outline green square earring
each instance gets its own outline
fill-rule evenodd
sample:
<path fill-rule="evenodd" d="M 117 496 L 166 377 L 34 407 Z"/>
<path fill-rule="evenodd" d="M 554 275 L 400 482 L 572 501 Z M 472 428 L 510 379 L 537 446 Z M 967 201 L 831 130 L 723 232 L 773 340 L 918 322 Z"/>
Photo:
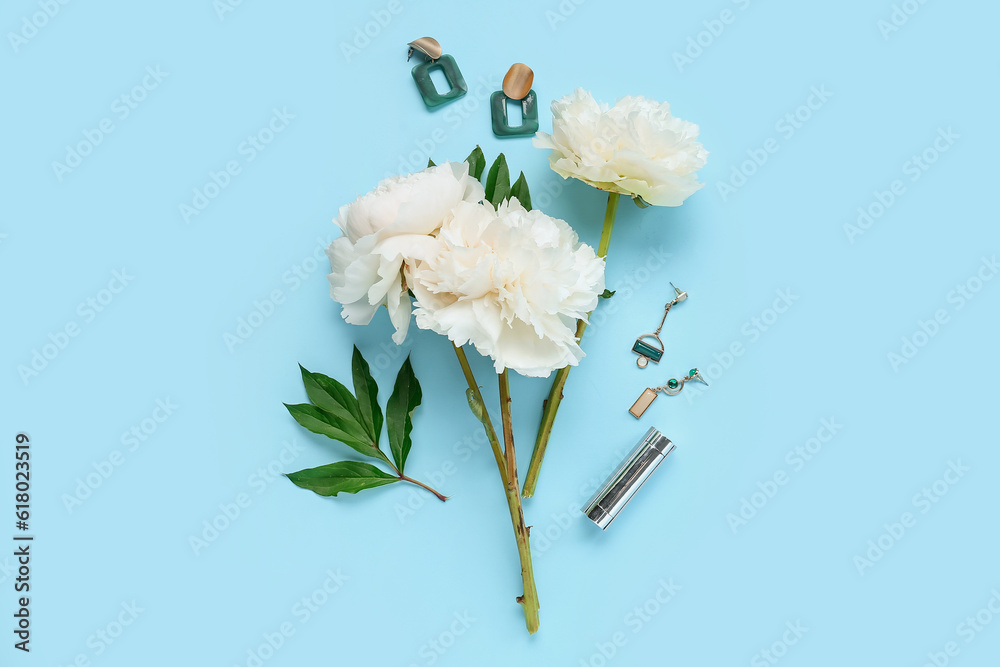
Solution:
<path fill-rule="evenodd" d="M 464 96 L 468 90 L 466 82 L 453 57 L 442 53 L 441 45 L 435 39 L 428 37 L 423 37 L 408 44 L 408 61 L 415 51 L 425 56 L 428 60 L 415 66 L 411 72 L 425 105 L 431 109 Z M 431 73 L 435 68 L 441 70 L 451 88 L 448 92 L 442 94 L 438 92 L 431 78 Z"/>
<path fill-rule="evenodd" d="M 493 133 L 498 137 L 530 136 L 535 134 L 539 128 L 536 92 L 531 88 L 533 81 L 533 71 L 522 63 L 515 63 L 505 75 L 501 91 L 494 92 L 491 97 L 491 112 Z M 508 100 L 521 101 L 522 121 L 519 126 L 513 127 L 509 124 L 507 105 Z"/>

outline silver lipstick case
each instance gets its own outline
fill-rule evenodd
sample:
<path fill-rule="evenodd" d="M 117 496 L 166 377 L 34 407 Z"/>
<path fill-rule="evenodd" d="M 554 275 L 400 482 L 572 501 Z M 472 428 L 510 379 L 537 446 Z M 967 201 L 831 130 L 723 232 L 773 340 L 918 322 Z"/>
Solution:
<path fill-rule="evenodd" d="M 589 519 L 605 531 L 666 456 L 675 448 L 672 442 L 655 428 L 649 430 L 623 462 L 611 475 L 582 509 Z"/>

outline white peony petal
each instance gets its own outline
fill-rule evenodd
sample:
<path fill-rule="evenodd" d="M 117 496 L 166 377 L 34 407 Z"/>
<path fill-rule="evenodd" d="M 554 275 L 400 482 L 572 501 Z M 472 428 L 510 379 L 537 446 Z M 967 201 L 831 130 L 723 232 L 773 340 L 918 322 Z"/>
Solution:
<path fill-rule="evenodd" d="M 401 272 L 402 268 L 402 259 L 389 259 L 383 256 L 373 254 L 369 256 L 376 259 L 378 263 L 377 274 L 379 279 L 372 283 L 367 293 L 367 297 L 370 303 L 375 304 L 385 303 L 389 292 L 400 286 L 402 282 Z"/>
<path fill-rule="evenodd" d="M 570 365 L 577 365 L 583 356 L 582 351 L 575 342 L 568 344 L 548 338 L 535 336 L 524 322 L 516 321 L 505 330 L 495 346 L 494 358 L 496 372 L 501 372 L 505 367 L 528 377 L 547 377 L 553 370 Z"/>
<path fill-rule="evenodd" d="M 428 235 L 407 234 L 387 238 L 375 244 L 372 252 L 380 255 L 388 259 L 403 261 L 418 261 L 426 259 L 440 248 L 440 243 L 436 238 Z"/>
<path fill-rule="evenodd" d="M 341 237 L 333 242 L 328 249 L 328 255 L 331 260 L 332 271 L 329 277 L 331 284 L 331 297 L 342 303 L 352 303 L 365 297 L 369 285 L 378 278 L 378 270 L 379 262 L 377 257 L 369 254 L 358 254 L 356 246 L 351 246 L 345 237 Z"/>
<path fill-rule="evenodd" d="M 411 315 L 411 304 L 409 296 L 404 292 L 400 283 L 396 282 L 391 285 L 386 296 L 386 304 L 391 322 L 396 330 L 391 338 L 397 344 L 401 344 L 405 338 L 408 331 Z"/>
<path fill-rule="evenodd" d="M 379 306 L 369 304 L 365 298 L 354 302 L 343 304 L 342 312 L 342 316 L 344 320 L 351 324 L 358 325 L 365 325 L 369 324 L 377 310 Z"/>

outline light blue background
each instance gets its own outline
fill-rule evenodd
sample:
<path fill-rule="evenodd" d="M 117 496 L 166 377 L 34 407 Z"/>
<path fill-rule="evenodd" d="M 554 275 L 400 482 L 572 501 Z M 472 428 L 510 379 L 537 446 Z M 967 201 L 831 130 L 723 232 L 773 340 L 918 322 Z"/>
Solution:
<path fill-rule="evenodd" d="M 33 442 L 33 644 L 29 657 L 11 648 L 12 577 L 0 570 L 3 664 L 70 665 L 81 653 L 95 665 L 239 665 L 285 622 L 296 631 L 265 665 L 573 665 L 753 665 L 797 621 L 808 630 L 780 661 L 782 665 L 922 664 L 953 640 L 961 651 L 951 662 L 967 667 L 994 664 L 1000 648 L 1000 618 L 965 643 L 957 628 L 998 590 L 997 315 L 1000 281 L 989 282 L 959 311 L 948 295 L 1000 249 L 996 220 L 996 3 L 928 2 L 886 39 L 877 24 L 893 15 L 892 2 L 506 3 L 487 8 L 459 1 L 386 3 L 244 2 L 220 19 L 210 0 L 159 4 L 70 2 L 15 51 L 7 37 L 3 47 L 4 117 L 0 277 L 3 317 L 1 508 L 12 524 L 13 435 L 28 432 Z M 528 139 L 498 140 L 491 135 L 487 97 L 515 60 L 534 68 L 543 130 L 551 129 L 548 103 L 580 85 L 606 101 L 631 93 L 671 102 L 676 115 L 700 124 L 709 156 L 704 188 L 679 209 L 621 207 L 607 272 L 618 313 L 598 315 L 584 342 L 588 358 L 572 373 L 537 495 L 524 506 L 534 543 L 542 626 L 532 638 L 513 599 L 521 590 L 509 519 L 494 464 L 465 405 L 461 373 L 443 338 L 417 330 L 397 354 L 384 312 L 366 329 L 343 324 L 314 251 L 335 235 L 335 212 L 411 157 L 461 160 L 476 143 L 527 174 L 539 208 L 573 223 L 584 240 L 597 244 L 605 197 L 579 182 L 562 182 Z M 454 496 L 446 505 L 402 485 L 329 500 L 260 475 L 292 441 L 300 450 L 282 472 L 347 458 L 344 447 L 298 428 L 280 404 L 305 399 L 296 364 L 346 380 L 355 342 L 376 366 L 384 398 L 407 351 L 424 389 L 408 471 Z M 618 522 L 603 534 L 575 512 L 592 486 L 652 424 L 679 446 Z M 433 34 L 456 59 L 471 87 L 465 99 L 429 113 L 420 101 L 405 61 L 406 41 Z M 629 349 L 634 337 L 655 327 L 670 279 L 692 295 L 669 316 L 664 362 L 640 372 Z M 525 471 L 547 382 L 517 377 L 513 384 L 518 455 Z M 625 411 L 640 392 L 696 365 L 710 374 L 711 388 L 657 401 L 639 424 Z M 200 215 L 185 223 L 178 208 L 232 159 L 243 169 Z M 116 128 L 60 183 L 51 165 L 106 117 Z M 81 329 L 38 376 L 24 383 L 16 370 L 70 321 Z M 852 244 L 843 228 L 898 178 L 907 190 Z M 725 202 L 717 186 L 771 136 L 780 148 Z M 726 518 L 780 470 L 789 480 L 746 525 L 733 532 Z M 243 492 L 252 504 L 196 556 L 188 540 Z M 911 360 L 894 370 L 887 357 L 941 308 L 949 319 Z M 283 300 L 250 338 L 230 351 L 223 337 L 276 289 Z M 125 461 L 71 513 L 63 497 L 117 449 Z M 854 562 L 906 511 L 917 522 L 863 575 Z M 903 167 L 949 126 L 960 138 L 914 183 Z M 134 452 L 119 440 L 168 397 L 179 408 Z M 133 600 L 144 611 L 100 656 L 89 639 Z M 275 108 L 296 116 L 251 163 L 238 146 L 269 123 Z M 124 267 L 134 279 L 89 323 L 77 309 Z M 970 469 L 924 514 L 911 500 L 959 460 Z M 111 106 L 157 66 L 169 75 L 123 120 Z M 727 8 L 733 20 L 680 72 L 673 58 Z M 823 418 L 843 426 L 799 472 L 785 456 L 817 434 Z M 833 94 L 790 138 L 775 125 L 806 102 L 814 85 Z M 304 624 L 292 608 L 323 585 L 329 569 L 348 578 Z M 40 5 L 16 0 L 0 11 L 3 32 L 17 32 Z M 766 317 L 779 289 L 798 299 L 754 340 L 752 318 Z M 640 624 L 633 614 L 672 579 L 681 590 Z M 392 18 L 349 58 L 343 50 L 374 17 Z M 485 359 L 473 362 L 490 401 L 497 396 Z M 725 353 L 735 341 L 746 350 L 724 369 Z"/>

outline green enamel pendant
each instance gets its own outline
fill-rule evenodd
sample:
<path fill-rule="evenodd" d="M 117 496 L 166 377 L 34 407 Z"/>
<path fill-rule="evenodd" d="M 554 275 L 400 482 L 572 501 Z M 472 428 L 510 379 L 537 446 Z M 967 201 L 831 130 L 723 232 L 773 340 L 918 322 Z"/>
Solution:
<path fill-rule="evenodd" d="M 428 60 L 415 66 L 411 72 L 425 105 L 429 108 L 433 108 L 462 97 L 468 90 L 466 82 L 453 57 L 442 53 L 440 44 L 434 39 L 430 37 L 423 37 L 408 44 L 408 59 L 417 51 Z M 441 69 L 450 87 L 448 91 L 442 94 L 438 92 L 431 77 L 431 72 L 436 68 Z"/>
<path fill-rule="evenodd" d="M 532 89 L 525 98 L 520 100 L 522 111 L 522 121 L 520 125 L 512 127 L 509 123 L 508 118 L 507 103 L 510 98 L 501 91 L 494 92 L 491 97 L 491 111 L 493 132 L 498 137 L 509 137 L 534 135 L 539 129 L 538 113 L 535 93 Z"/>
<path fill-rule="evenodd" d="M 637 363 L 640 368 L 645 368 L 650 360 L 658 364 L 662 358 L 664 351 L 663 343 L 657 334 L 645 334 L 636 340 L 633 346 L 632 351 L 638 355 Z M 645 340 L 647 337 L 655 340 L 657 344 L 655 345 Z"/>
<path fill-rule="evenodd" d="M 445 53 L 439 59 L 422 63 L 413 68 L 412 74 L 425 105 L 429 108 L 433 108 L 457 99 L 465 95 L 468 89 L 464 78 L 453 57 Z M 451 87 L 449 91 L 442 94 L 437 91 L 430 75 L 434 68 L 441 69 Z"/>

